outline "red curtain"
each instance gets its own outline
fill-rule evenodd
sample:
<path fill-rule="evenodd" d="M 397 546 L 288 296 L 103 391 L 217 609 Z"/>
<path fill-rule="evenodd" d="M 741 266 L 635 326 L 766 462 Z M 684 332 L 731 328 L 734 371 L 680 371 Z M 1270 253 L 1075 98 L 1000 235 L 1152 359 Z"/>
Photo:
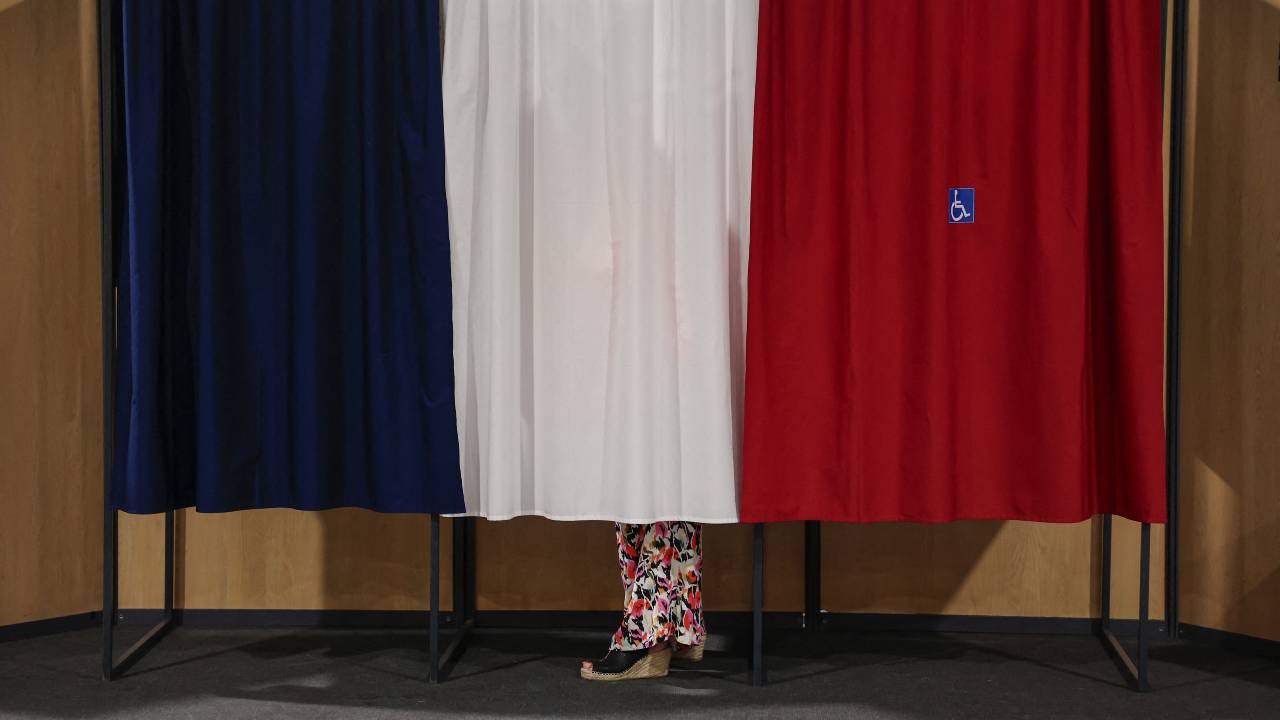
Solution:
<path fill-rule="evenodd" d="M 1163 440 L 1163 228 L 1160 11 L 1158 2 L 1094 0 L 761 0 L 753 172 L 746 413 L 742 520 L 933 521 L 980 517 L 1075 522 L 1104 511 L 1155 523 L 1165 520 Z"/>

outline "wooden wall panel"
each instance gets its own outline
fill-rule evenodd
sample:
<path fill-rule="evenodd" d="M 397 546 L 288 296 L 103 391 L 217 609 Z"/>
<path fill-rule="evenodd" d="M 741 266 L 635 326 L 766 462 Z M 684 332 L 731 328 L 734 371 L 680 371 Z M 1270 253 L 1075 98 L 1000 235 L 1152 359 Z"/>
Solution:
<path fill-rule="evenodd" d="M 1098 614 L 1100 519 L 1077 524 L 1048 524 L 1014 521 L 971 521 L 933 525 L 885 524 L 824 526 L 824 605 L 828 610 L 849 612 L 1084 617 Z M 1139 525 L 1118 519 L 1114 525 L 1113 610 L 1117 616 L 1137 616 Z M 1163 616 L 1163 526 L 1153 526 L 1151 597 L 1152 617 Z"/>
<path fill-rule="evenodd" d="M 426 610 L 428 593 L 429 522 L 426 516 L 380 514 L 356 508 L 317 512 L 262 510 L 222 514 L 204 514 L 181 510 L 175 520 L 175 549 L 179 559 L 175 575 L 175 603 L 182 608 Z M 121 516 L 121 607 L 159 607 L 163 600 L 163 516 Z M 450 523 L 441 522 L 441 551 L 447 560 L 452 548 Z M 442 605 L 451 608 L 452 587 L 447 568 L 442 575 Z"/>
<path fill-rule="evenodd" d="M 1083 617 L 1097 614 L 1097 520 L 1069 526 L 1018 522 L 967 522 L 937 525 L 824 525 L 824 607 L 832 611 Z M 176 597 L 181 605 L 195 608 L 422 609 L 426 599 L 426 520 L 420 517 L 395 517 L 354 510 L 313 513 L 275 510 L 215 515 L 181 512 L 178 524 L 180 569 Z M 478 524 L 478 607 L 483 610 L 612 610 L 621 602 L 610 522 L 556 522 L 537 517 Z M 752 528 L 746 525 L 706 526 L 705 601 L 711 610 L 747 610 L 750 606 Z M 122 544 L 122 606 L 154 607 L 161 601 L 161 518 L 127 517 Z M 766 536 L 766 608 L 797 611 L 803 607 L 803 526 L 799 523 L 769 525 Z M 1117 520 L 1114 598 L 1116 616 L 1137 615 L 1137 524 Z M 1152 614 L 1160 618 L 1163 608 L 1162 531 L 1153 529 Z M 442 551 L 449 558 L 449 525 L 444 523 Z M 446 576 L 443 599 L 447 608 L 451 597 Z"/>
<path fill-rule="evenodd" d="M 1099 520 L 1069 526 L 1021 522 L 965 522 L 939 525 L 887 524 L 859 525 L 825 524 L 823 534 L 823 607 L 832 611 L 879 613 L 917 613 L 1083 617 L 1097 614 Z M 478 596 L 480 609 L 609 610 L 619 605 L 621 595 L 613 552 L 613 531 L 610 523 L 558 523 L 533 517 L 499 523 L 480 523 Z M 717 610 L 748 610 L 750 605 L 752 531 L 750 526 L 705 526 L 704 598 L 708 608 Z M 803 608 L 803 524 L 788 523 L 768 526 L 766 534 L 766 606 L 768 610 L 797 611 Z M 1121 520 L 1115 526 L 1114 608 L 1117 616 L 1137 616 L 1138 524 Z M 1154 618 L 1163 615 L 1163 531 L 1153 527 L 1151 605 Z"/>
<path fill-rule="evenodd" d="M 525 518 L 504 522 L 481 522 L 478 535 L 478 605 L 481 610 L 549 609 L 560 610 L 611 610 L 620 608 L 621 594 L 612 522 L 565 523 L 536 518 Z M 747 525 L 705 525 L 704 530 L 704 603 L 713 610 L 750 610 L 751 596 L 753 530 Z M 800 610 L 803 606 L 803 525 L 797 522 L 769 526 L 766 535 L 766 605 L 771 610 Z"/>
<path fill-rule="evenodd" d="M 1182 352 L 1181 616 L 1186 622 L 1280 641 L 1280 66 L 1280 2 L 1207 0 L 1192 3 L 1188 107 Z"/>
<path fill-rule="evenodd" d="M 423 516 L 391 516 L 353 509 L 311 514 L 284 509 L 212 515 L 181 511 L 176 522 L 179 564 L 174 599 L 181 606 L 199 608 L 343 609 L 425 609 L 427 593 L 428 523 Z M 610 522 L 567 523 L 531 517 L 498 523 L 479 521 L 477 601 L 481 610 L 613 610 L 621 598 Z M 157 607 L 163 599 L 163 517 L 121 515 L 121 607 Z M 704 576 L 706 600 L 713 609 L 747 610 L 750 606 L 752 530 L 749 526 L 707 526 L 704 540 L 712 557 Z M 770 526 L 765 551 L 773 561 L 765 593 L 771 609 L 799 609 L 802 605 L 802 565 L 795 562 L 804 550 L 801 524 Z M 451 520 L 442 522 L 443 607 L 451 608 Z"/>
<path fill-rule="evenodd" d="M 0 5 L 0 625 L 91 611 L 100 605 L 101 398 L 100 351 L 96 44 L 93 3 L 86 0 L 31 0 Z"/>

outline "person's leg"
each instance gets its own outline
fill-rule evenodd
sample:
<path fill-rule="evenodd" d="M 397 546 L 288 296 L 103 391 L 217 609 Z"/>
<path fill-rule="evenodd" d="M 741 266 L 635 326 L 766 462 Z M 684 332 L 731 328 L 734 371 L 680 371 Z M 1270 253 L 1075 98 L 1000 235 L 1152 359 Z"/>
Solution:
<path fill-rule="evenodd" d="M 653 582 L 648 572 L 648 557 L 645 547 L 652 525 L 616 523 L 617 549 L 624 591 L 623 598 L 624 613 L 622 620 L 611 641 L 611 649 L 631 650 L 647 647 L 646 640 L 649 634 L 643 611 L 646 595 L 650 594 L 646 587 Z"/>
<path fill-rule="evenodd" d="M 621 525 L 619 536 L 620 559 L 624 564 L 624 576 L 627 571 L 623 554 L 636 557 L 634 571 L 629 587 L 624 577 L 624 586 L 626 590 L 623 620 L 614 635 L 611 649 L 629 651 L 649 648 L 668 642 L 673 636 L 676 628 L 672 618 L 673 577 L 672 566 L 676 553 L 673 542 L 672 527 L 681 523 L 656 522 L 650 525 Z"/>
<path fill-rule="evenodd" d="M 702 557 L 702 527 L 701 523 L 680 522 L 672 524 L 672 545 L 675 551 L 671 569 L 674 585 L 671 600 L 672 611 L 671 616 L 674 629 L 673 635 L 677 645 L 677 657 L 685 648 L 702 646 L 706 632 L 703 617 L 701 589 Z M 702 657 L 699 650 L 697 657 Z"/>
<path fill-rule="evenodd" d="M 650 525 L 617 523 L 616 530 L 619 563 L 624 589 L 624 614 L 619 627 L 613 635 L 608 654 L 600 661 L 583 663 L 581 674 L 586 679 L 626 679 L 665 676 L 671 653 L 668 645 L 674 637 L 676 626 L 671 616 L 673 588 L 672 563 L 676 554 L 672 544 L 670 523 L 657 523 Z"/>

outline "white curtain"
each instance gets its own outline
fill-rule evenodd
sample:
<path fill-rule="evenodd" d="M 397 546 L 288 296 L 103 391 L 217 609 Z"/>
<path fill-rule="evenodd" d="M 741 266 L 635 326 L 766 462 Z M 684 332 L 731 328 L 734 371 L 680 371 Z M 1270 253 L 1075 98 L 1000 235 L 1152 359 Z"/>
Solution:
<path fill-rule="evenodd" d="M 559 519 L 736 521 L 740 448 L 752 125 L 758 4 L 755 0 L 453 0 L 447 3 L 443 86 L 454 297 L 455 369 L 466 513 L 497 519 L 533 513 Z"/>

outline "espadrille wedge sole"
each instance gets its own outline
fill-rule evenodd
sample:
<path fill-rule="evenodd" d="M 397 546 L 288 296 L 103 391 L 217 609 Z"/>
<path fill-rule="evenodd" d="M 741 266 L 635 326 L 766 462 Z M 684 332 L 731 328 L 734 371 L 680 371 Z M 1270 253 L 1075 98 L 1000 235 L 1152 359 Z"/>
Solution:
<path fill-rule="evenodd" d="M 697 663 L 702 661 L 704 653 L 704 646 L 700 644 L 691 646 L 681 645 L 677 645 L 673 652 L 672 659 L 673 662 L 689 663 Z"/>
<path fill-rule="evenodd" d="M 649 653 L 624 671 L 614 673 L 600 672 L 593 669 L 580 668 L 580 676 L 587 680 L 608 682 L 643 679 L 664 677 L 668 675 L 670 662 L 672 654 L 669 648 L 660 651 Z"/>

